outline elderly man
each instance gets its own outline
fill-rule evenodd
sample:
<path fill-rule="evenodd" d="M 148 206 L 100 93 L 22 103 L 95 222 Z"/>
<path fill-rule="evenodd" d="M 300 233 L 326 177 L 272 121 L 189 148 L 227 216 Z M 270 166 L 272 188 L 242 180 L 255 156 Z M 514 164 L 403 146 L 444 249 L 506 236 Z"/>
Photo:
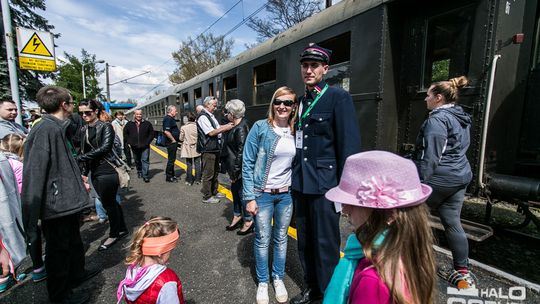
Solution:
<path fill-rule="evenodd" d="M 131 152 L 129 146 L 126 142 L 124 135 L 123 130 L 126 125 L 128 121 L 125 119 L 125 115 L 123 111 L 117 111 L 115 114 L 115 118 L 112 123 L 111 123 L 116 134 L 119 138 L 122 144 L 122 148 L 127 165 L 131 167 L 132 163 L 131 156 Z"/>
<path fill-rule="evenodd" d="M 174 165 L 176 158 L 177 151 L 180 132 L 175 118 L 177 114 L 176 106 L 170 104 L 167 108 L 167 113 L 163 119 L 163 132 L 167 139 L 166 144 L 168 155 L 168 159 L 165 172 L 166 172 L 166 182 L 178 182 L 177 178 L 175 175 Z"/>
<path fill-rule="evenodd" d="M 233 122 L 220 126 L 218 122 L 213 114 L 217 107 L 217 99 L 212 96 L 207 96 L 203 102 L 204 109 L 201 111 L 197 120 L 197 130 L 198 134 L 197 151 L 202 154 L 202 186 L 201 191 L 203 195 L 203 203 L 219 203 L 220 199 L 216 197 L 217 193 L 219 167 L 220 153 L 222 143 L 221 134 L 233 128 Z"/>
<path fill-rule="evenodd" d="M 360 137 L 354 105 L 350 94 L 342 89 L 331 87 L 322 79 L 328 71 L 331 51 L 312 44 L 303 50 L 300 61 L 300 68 L 305 88 L 305 95 L 301 97 L 296 125 L 296 155 L 293 168 L 292 187 L 296 205 L 295 206 L 298 240 L 298 251 L 303 269 L 306 289 L 299 295 L 292 299 L 290 303 L 297 304 L 315 303 L 321 299 L 340 257 L 340 241 L 339 218 L 340 207 L 327 200 L 324 195 L 329 189 L 336 186 L 339 182 L 345 161 L 348 156 L 360 151 Z"/>
<path fill-rule="evenodd" d="M 149 166 L 149 156 L 150 144 L 154 138 L 154 132 L 152 124 L 148 121 L 143 119 L 143 112 L 140 108 L 134 111 L 134 121 L 127 122 L 123 130 L 125 142 L 131 146 L 138 174 L 138 178 L 143 178 L 144 182 L 148 183 L 150 181 L 148 176 Z"/>
<path fill-rule="evenodd" d="M 18 114 L 17 106 L 13 100 L 0 100 L 0 139 L 4 138 L 6 135 L 10 134 L 15 133 L 24 137 L 26 137 L 28 133 L 27 129 L 21 125 L 15 122 L 15 120 Z"/>

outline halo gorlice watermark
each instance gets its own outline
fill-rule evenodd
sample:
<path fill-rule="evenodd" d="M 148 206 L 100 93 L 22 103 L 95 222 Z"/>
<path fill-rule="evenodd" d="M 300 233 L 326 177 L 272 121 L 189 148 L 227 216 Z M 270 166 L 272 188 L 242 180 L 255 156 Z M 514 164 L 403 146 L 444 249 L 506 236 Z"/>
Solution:
<path fill-rule="evenodd" d="M 478 288 L 460 289 L 449 287 L 447 289 L 448 298 L 446 303 L 449 304 L 519 304 L 526 303 L 526 288 L 522 286 L 511 286 L 513 287 L 485 288 L 478 289 Z"/>

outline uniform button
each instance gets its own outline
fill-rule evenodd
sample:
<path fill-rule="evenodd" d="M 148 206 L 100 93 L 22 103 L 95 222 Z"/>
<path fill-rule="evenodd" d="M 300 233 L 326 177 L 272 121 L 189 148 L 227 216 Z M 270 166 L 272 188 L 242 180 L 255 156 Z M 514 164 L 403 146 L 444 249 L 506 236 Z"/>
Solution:
<path fill-rule="evenodd" d="M 306 129 L 309 125 L 307 124 L 305 125 Z"/>
<path fill-rule="evenodd" d="M 319 118 L 319 121 L 322 121 L 322 118 Z"/>
<path fill-rule="evenodd" d="M 308 135 L 304 135 L 304 138 L 308 138 Z"/>
<path fill-rule="evenodd" d="M 304 161 L 307 161 L 307 158 L 304 158 Z"/>
<path fill-rule="evenodd" d="M 334 167 L 331 165 L 328 167 L 331 169 Z"/>
<path fill-rule="evenodd" d="M 307 150 L 307 146 L 306 146 L 302 149 Z"/>
<path fill-rule="evenodd" d="M 308 102 L 308 105 L 311 105 L 311 102 Z"/>

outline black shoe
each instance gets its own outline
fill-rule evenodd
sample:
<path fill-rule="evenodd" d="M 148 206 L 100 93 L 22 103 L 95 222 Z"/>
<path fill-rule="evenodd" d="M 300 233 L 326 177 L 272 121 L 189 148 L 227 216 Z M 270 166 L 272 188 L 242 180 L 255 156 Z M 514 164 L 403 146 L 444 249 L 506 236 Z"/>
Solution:
<path fill-rule="evenodd" d="M 177 180 L 172 177 L 167 177 L 166 180 L 166 182 L 171 182 L 169 183 L 177 182 Z"/>
<path fill-rule="evenodd" d="M 149 178 L 145 177 L 143 179 L 145 183 L 149 183 L 150 182 Z"/>
<path fill-rule="evenodd" d="M 241 220 L 238 221 L 238 222 L 233 225 L 229 225 L 225 227 L 227 231 L 231 231 L 235 230 L 239 228 L 243 225 L 243 221 Z"/>
<path fill-rule="evenodd" d="M 141 172 L 138 172 L 137 174 L 138 178 L 142 178 L 143 177 Z"/>
<path fill-rule="evenodd" d="M 305 304 L 316 303 L 320 303 L 323 297 L 320 293 L 316 293 L 310 288 L 306 288 L 299 294 L 290 300 L 289 304 Z"/>
<path fill-rule="evenodd" d="M 97 268 L 95 269 L 85 270 L 83 274 L 78 278 L 74 279 L 70 284 L 70 288 L 74 288 L 89 280 L 101 272 L 101 269 Z"/>
<path fill-rule="evenodd" d="M 244 231 L 240 230 L 236 232 L 237 234 L 238 235 L 243 236 L 248 234 L 253 233 L 254 229 L 254 224 L 255 226 L 254 222 L 248 229 Z"/>

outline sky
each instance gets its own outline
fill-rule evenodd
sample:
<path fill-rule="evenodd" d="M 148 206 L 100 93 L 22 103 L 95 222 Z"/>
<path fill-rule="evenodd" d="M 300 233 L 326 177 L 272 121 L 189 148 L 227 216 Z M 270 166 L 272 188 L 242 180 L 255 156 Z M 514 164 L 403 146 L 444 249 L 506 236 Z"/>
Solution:
<path fill-rule="evenodd" d="M 46 10 L 38 12 L 56 28 L 51 32 L 61 34 L 59 38 L 55 39 L 55 51 L 57 59 L 62 60 L 64 52 L 81 57 L 81 48 L 96 56 L 96 60 L 104 60 L 110 65 L 109 74 L 111 84 L 147 71 L 151 72 L 128 81 L 132 84 L 118 83 L 110 87 L 111 99 L 120 101 L 131 98 L 141 102 L 153 94 L 150 90 L 155 87 L 164 89 L 172 85 L 167 79 L 176 66 L 170 54 L 179 48 L 181 41 L 186 40 L 188 36 L 195 37 L 203 31 L 236 4 L 238 0 L 95 0 L 88 1 L 78 0 L 45 0 Z M 208 31 L 216 35 L 223 35 L 264 4 L 266 0 L 243 0 Z M 256 33 L 245 24 L 226 37 L 234 38 L 233 56 L 245 50 L 244 44 L 256 42 Z M 105 95 L 105 73 L 98 79 Z M 264 17 L 264 10 L 256 16 Z"/>

